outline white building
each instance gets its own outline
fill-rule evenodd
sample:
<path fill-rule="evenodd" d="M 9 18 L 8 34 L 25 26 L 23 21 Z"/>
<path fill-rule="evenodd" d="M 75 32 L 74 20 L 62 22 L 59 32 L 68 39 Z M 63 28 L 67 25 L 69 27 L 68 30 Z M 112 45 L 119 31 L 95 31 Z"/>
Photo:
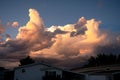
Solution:
<path fill-rule="evenodd" d="M 58 68 L 54 67 L 41 63 L 33 63 L 35 64 L 31 64 L 23 66 L 22 66 L 15 68 L 14 72 L 15 70 L 14 75 L 14 80 L 42 80 L 45 75 L 54 75 L 52 76 L 57 75 L 61 77 L 62 77 L 62 70 Z"/>
<path fill-rule="evenodd" d="M 78 78 L 76 79 L 80 79 L 84 80 L 83 77 L 84 79 L 84 75 L 76 73 L 75 73 L 68 71 L 62 69 L 47 65 L 48 64 L 40 63 L 33 63 L 35 64 L 31 64 L 23 66 L 18 67 L 14 69 L 14 80 L 73 80 L 74 77 L 74 79 Z"/>

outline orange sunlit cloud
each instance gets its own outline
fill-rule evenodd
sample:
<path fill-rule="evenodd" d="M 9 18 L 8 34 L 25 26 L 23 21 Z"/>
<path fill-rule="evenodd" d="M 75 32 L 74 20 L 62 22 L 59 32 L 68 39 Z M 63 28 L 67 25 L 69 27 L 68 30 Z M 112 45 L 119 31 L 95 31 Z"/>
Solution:
<path fill-rule="evenodd" d="M 92 19 L 88 20 L 83 17 L 81 17 L 78 21 L 73 24 L 67 24 L 63 26 L 56 26 L 46 27 L 45 28 L 44 23 L 40 15 L 37 10 L 33 9 L 29 9 L 29 15 L 30 19 L 26 24 L 26 25 L 19 27 L 17 37 L 16 35 L 16 39 L 12 39 L 10 35 L 8 34 L 4 35 L 6 36 L 6 40 L 3 40 L 3 37 L 0 35 L 0 52 L 2 56 L 3 62 L 4 64 L 4 58 L 11 59 L 15 61 L 17 63 L 16 59 L 17 60 L 18 60 L 28 55 L 35 59 L 38 58 L 43 58 L 59 60 L 64 60 L 64 63 L 67 60 L 73 60 L 72 62 L 74 63 L 74 59 L 76 62 L 79 58 L 82 61 L 84 61 L 89 58 L 88 57 L 92 55 L 96 55 L 96 53 L 106 51 L 104 52 L 110 53 L 110 50 L 114 51 L 112 46 L 111 48 L 110 45 L 114 46 L 114 48 L 115 49 L 119 50 L 120 49 L 115 47 L 118 47 L 119 47 L 120 37 L 120 36 L 116 36 L 118 37 L 113 39 L 116 39 L 118 43 L 110 43 L 109 39 L 112 40 L 112 38 L 110 39 L 110 35 L 109 37 L 106 31 L 106 33 L 100 30 L 99 27 L 101 21 L 97 21 L 94 19 Z M 0 34 L 1 34 L 5 32 L 5 29 L 4 29 L 2 24 L 0 24 Z M 106 50 L 106 44 L 108 49 L 109 48 L 111 49 Z M 19 23 L 15 23 L 16 26 Z M 13 64 L 16 65 L 14 63 L 10 63 L 13 65 Z M 61 65 L 63 62 L 60 62 Z"/>
<path fill-rule="evenodd" d="M 19 28 L 19 32 L 16 38 L 28 41 L 28 45 L 31 46 L 30 49 L 30 55 L 35 57 L 46 57 L 59 58 L 63 58 L 75 56 L 83 56 L 83 54 L 86 55 L 92 53 L 93 49 L 94 49 L 94 45 L 98 44 L 99 43 L 104 39 L 105 39 L 105 34 L 102 34 L 99 29 L 99 27 L 100 21 L 96 21 L 95 19 L 87 20 L 83 17 L 80 18 L 77 23 L 73 24 L 68 24 L 64 26 L 52 26 L 48 28 L 45 28 L 41 17 L 40 17 L 38 12 L 34 9 L 30 9 L 29 11 L 30 21 L 24 26 Z"/>

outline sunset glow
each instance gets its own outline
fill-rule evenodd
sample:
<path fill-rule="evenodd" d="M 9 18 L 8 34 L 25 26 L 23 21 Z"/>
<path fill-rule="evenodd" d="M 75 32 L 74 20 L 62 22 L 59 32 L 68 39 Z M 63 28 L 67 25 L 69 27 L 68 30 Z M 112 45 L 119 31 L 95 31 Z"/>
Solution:
<path fill-rule="evenodd" d="M 101 7 L 97 1 L 81 1 L 77 0 L 76 2 L 74 1 L 70 1 L 68 5 L 68 1 L 60 1 L 60 3 L 59 3 L 55 1 L 48 1 L 44 0 L 40 2 L 38 1 L 34 2 L 34 0 L 30 1 L 30 3 L 26 2 L 20 3 L 15 1 L 11 2 L 14 4 L 8 4 L 8 2 L 1 1 L 0 4 L 1 8 L 0 21 L 0 65 L 7 67 L 15 66 L 19 64 L 19 60 L 29 55 L 32 58 L 39 61 L 39 59 L 44 60 L 42 61 L 46 60 L 50 63 L 49 59 L 55 63 L 55 64 L 65 66 L 68 62 L 66 61 L 71 61 L 70 65 L 73 64 L 78 64 L 82 62 L 85 62 L 91 55 L 95 55 L 101 53 L 105 53 L 107 54 L 112 53 L 119 54 L 120 52 L 120 34 L 119 29 L 120 31 L 119 24 L 120 18 L 119 14 L 120 14 L 118 6 L 120 7 L 117 2 L 110 4 L 115 1 L 108 2 L 110 1 L 101 1 Z M 16 2 L 17 4 L 15 9 L 15 6 L 11 7 L 11 5 L 15 4 Z M 3 2 L 6 6 L 2 5 Z M 20 5 L 25 5 L 23 6 L 18 6 Z M 8 6 L 10 6 L 10 10 L 9 8 Z"/>

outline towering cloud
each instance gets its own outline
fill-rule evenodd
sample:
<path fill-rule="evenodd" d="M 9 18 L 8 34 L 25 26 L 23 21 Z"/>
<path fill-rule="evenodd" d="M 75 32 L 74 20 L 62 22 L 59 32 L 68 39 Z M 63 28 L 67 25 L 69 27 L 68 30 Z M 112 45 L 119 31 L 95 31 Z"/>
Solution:
<path fill-rule="evenodd" d="M 29 13 L 30 21 L 27 22 L 29 23 L 25 24 L 27 25 L 19 28 L 19 32 L 16 37 L 16 39 L 19 39 L 23 41 L 27 41 L 27 45 L 31 52 L 33 49 L 33 51 L 40 50 L 44 48 L 46 48 L 50 46 L 52 42 L 51 40 L 51 36 L 49 36 L 49 32 L 45 31 L 44 23 L 43 22 L 41 17 L 40 17 L 38 12 L 34 9 L 29 9 Z"/>
<path fill-rule="evenodd" d="M 74 57 L 83 56 L 91 54 L 93 50 L 95 45 L 101 43 L 101 42 L 105 37 L 105 35 L 100 32 L 98 26 L 99 28 L 100 21 L 96 21 L 93 19 L 89 20 L 85 20 L 85 18 L 83 17 L 79 19 L 77 23 L 73 24 L 69 24 L 64 26 L 53 26 L 47 29 L 49 31 L 52 33 L 56 32 L 56 30 L 58 30 L 62 32 L 65 32 L 63 33 L 62 34 L 58 32 L 53 38 L 52 36 L 52 39 L 54 42 L 51 47 L 42 49 L 43 50 L 33 51 L 31 52 L 31 56 L 38 56 L 42 57 L 41 56 L 46 57 L 61 58 L 63 59 L 64 57 L 65 59 L 69 57 L 71 58 Z M 53 56 L 54 54 L 54 57 Z"/>
<path fill-rule="evenodd" d="M 48 28 L 45 27 L 42 19 L 36 9 L 29 9 L 29 15 L 30 19 L 26 24 L 26 25 L 19 28 L 18 33 L 15 40 L 11 39 L 10 35 L 6 35 L 7 37 L 7 38 L 6 42 L 0 44 L 0 56 L 1 61 L 0 63 L 4 62 L 4 60 L 7 60 L 11 62 L 9 63 L 17 63 L 19 59 L 20 59 L 26 56 L 26 55 L 30 55 L 32 58 L 37 59 L 41 58 L 42 59 L 47 59 L 48 61 L 53 60 L 57 61 L 57 65 L 68 65 L 67 60 L 68 62 L 73 61 L 69 64 L 72 66 L 72 64 L 76 65 L 79 63 L 73 63 L 76 62 L 78 60 L 83 62 L 84 61 L 87 59 L 84 57 L 87 57 L 91 55 L 95 55 L 95 54 L 98 50 L 99 52 L 104 49 L 102 44 L 106 43 L 105 41 L 106 39 L 107 41 L 106 36 L 109 37 L 106 34 L 100 31 L 99 26 L 101 22 L 102 21 L 97 21 L 94 19 L 87 20 L 83 17 L 82 17 L 74 24 L 69 24 L 62 26 L 52 26 Z M 2 27 L 0 27 L 0 33 L 3 31 Z M 118 36 L 117 40 L 120 41 Z M 107 43 L 108 45 L 109 43 L 109 42 Z"/>

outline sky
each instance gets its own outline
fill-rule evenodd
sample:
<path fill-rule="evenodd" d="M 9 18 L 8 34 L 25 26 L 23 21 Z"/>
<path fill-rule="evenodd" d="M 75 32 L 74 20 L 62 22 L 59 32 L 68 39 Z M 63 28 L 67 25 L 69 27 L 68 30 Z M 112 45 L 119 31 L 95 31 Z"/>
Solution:
<path fill-rule="evenodd" d="M 107 54 L 111 53 L 118 54 L 120 53 L 119 48 L 120 50 L 120 4 L 119 6 L 120 2 L 119 0 L 28 0 L 0 0 L 0 62 L 1 66 L 6 67 L 13 67 L 18 65 L 19 63 L 19 59 L 21 59 L 29 55 L 33 58 L 37 60 L 44 60 L 49 63 L 59 66 L 66 67 L 75 67 L 86 61 L 91 55 L 95 55 L 99 53 L 103 53 Z"/>

